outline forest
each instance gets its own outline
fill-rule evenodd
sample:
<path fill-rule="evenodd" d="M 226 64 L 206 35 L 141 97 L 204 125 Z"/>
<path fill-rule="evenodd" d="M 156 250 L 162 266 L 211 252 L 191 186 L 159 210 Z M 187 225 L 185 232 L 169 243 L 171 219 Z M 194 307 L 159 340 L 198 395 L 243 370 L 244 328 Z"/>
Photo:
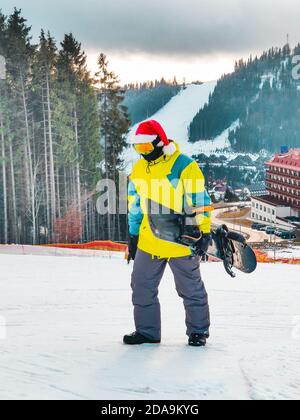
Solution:
<path fill-rule="evenodd" d="M 125 85 L 125 95 L 123 105 L 127 107 L 131 123 L 135 124 L 149 118 L 170 101 L 172 97 L 178 94 L 180 90 L 185 88 L 185 84 L 179 85 L 175 76 L 173 81 L 169 82 L 164 79 L 133 84 Z"/>
<path fill-rule="evenodd" d="M 283 48 L 273 48 L 263 53 L 259 58 L 250 56 L 248 60 L 239 60 L 235 65 L 235 71 L 231 74 L 224 75 L 219 81 L 214 92 L 210 95 L 208 104 L 196 115 L 190 126 L 190 141 L 194 142 L 214 138 L 237 121 L 239 122 L 236 128 L 230 131 L 229 138 L 233 151 L 248 153 L 258 153 L 263 149 L 273 153 L 279 150 L 281 145 L 287 145 L 291 147 L 299 146 L 300 128 L 299 110 L 300 106 L 300 81 L 293 77 L 293 57 L 300 55 L 300 43 L 292 50 L 287 43 Z"/>
<path fill-rule="evenodd" d="M 105 177 L 117 182 L 122 165 L 121 155 L 126 147 L 126 137 L 129 126 L 127 110 L 123 103 L 125 90 L 120 88 L 118 78 L 110 69 L 105 54 L 99 53 L 97 73 L 92 75 L 87 68 L 87 57 L 80 42 L 69 32 L 59 44 L 45 29 L 41 31 L 38 42 L 33 42 L 30 28 L 20 9 L 15 9 L 10 16 L 4 16 L 0 11 L 0 56 L 4 57 L 6 66 L 5 78 L 0 81 L 0 243 L 34 244 L 87 241 L 98 239 L 126 240 L 126 216 L 110 215 L 99 215 L 96 210 L 97 193 L 97 182 Z"/>

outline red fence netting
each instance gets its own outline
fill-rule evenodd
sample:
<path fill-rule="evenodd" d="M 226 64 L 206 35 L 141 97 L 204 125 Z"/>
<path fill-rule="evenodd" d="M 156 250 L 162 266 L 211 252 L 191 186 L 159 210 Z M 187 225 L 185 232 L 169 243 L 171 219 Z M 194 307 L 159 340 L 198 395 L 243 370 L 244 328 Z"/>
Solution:
<path fill-rule="evenodd" d="M 95 241 L 91 242 L 82 244 L 51 244 L 43 245 L 43 246 L 59 248 L 77 249 L 94 250 L 108 251 L 115 252 L 126 252 L 127 248 L 126 244 L 117 243 L 112 241 Z"/>

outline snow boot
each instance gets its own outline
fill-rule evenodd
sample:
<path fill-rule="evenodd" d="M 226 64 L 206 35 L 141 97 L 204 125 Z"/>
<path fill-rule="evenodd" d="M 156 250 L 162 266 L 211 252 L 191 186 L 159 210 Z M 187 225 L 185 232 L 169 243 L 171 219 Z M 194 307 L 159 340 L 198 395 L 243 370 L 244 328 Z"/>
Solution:
<path fill-rule="evenodd" d="M 188 343 L 190 346 L 199 347 L 204 347 L 206 344 L 207 339 L 209 338 L 209 334 L 207 333 L 202 334 L 196 333 L 192 333 L 189 338 Z"/>
<path fill-rule="evenodd" d="M 155 340 L 148 338 L 137 332 L 135 332 L 129 335 L 125 335 L 123 339 L 123 343 L 127 345 L 139 345 L 148 343 L 149 344 L 159 344 L 160 342 L 160 340 Z"/>

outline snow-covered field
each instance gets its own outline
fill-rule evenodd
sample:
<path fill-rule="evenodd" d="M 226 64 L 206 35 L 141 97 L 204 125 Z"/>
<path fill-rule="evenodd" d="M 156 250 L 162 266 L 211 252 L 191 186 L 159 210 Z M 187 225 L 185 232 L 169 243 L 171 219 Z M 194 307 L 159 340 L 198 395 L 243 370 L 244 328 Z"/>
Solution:
<path fill-rule="evenodd" d="M 163 340 L 161 345 L 147 345 L 133 348 L 122 345 L 122 334 L 133 331 L 130 285 L 131 268 L 120 258 L 94 258 L 12 255 L 0 255 L 0 355 L 0 399 L 28 398 L 45 399 L 284 399 L 298 399 L 300 395 L 300 295 L 299 266 L 259 265 L 256 274 L 249 276 L 240 274 L 233 280 L 226 275 L 220 263 L 203 264 L 202 271 L 209 292 L 212 315 L 211 340 L 206 348 L 191 348 L 186 345 L 183 306 L 176 294 L 171 274 L 168 270 L 161 286 Z"/>
<path fill-rule="evenodd" d="M 296 259 L 300 258 L 300 246 L 292 246 L 294 247 L 279 249 L 275 249 L 275 252 L 273 247 L 273 249 L 268 249 L 267 252 L 268 256 L 273 257 L 274 257 L 274 251 L 275 253 L 275 257 L 278 258 L 292 258 Z"/>

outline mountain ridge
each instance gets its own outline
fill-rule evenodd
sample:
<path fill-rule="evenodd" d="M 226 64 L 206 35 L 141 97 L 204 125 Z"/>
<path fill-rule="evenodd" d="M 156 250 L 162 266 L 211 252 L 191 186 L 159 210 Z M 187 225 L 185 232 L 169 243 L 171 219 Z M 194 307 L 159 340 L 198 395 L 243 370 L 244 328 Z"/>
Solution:
<path fill-rule="evenodd" d="M 300 54 L 300 43 L 292 51 L 288 44 L 281 48 L 272 48 L 259 57 L 250 57 L 247 61 L 241 60 L 236 63 L 234 72 L 223 76 L 218 80 L 215 90 L 209 97 L 208 103 L 196 114 L 190 126 L 189 140 L 193 143 L 197 143 L 203 139 L 213 139 L 233 124 L 234 121 L 239 120 L 239 125 L 229 132 L 229 141 L 233 151 L 248 153 L 258 153 L 263 149 L 273 152 L 279 150 L 280 146 L 285 144 L 291 147 L 299 146 L 300 128 L 300 81 L 293 77 L 294 62 L 293 57 Z"/>

